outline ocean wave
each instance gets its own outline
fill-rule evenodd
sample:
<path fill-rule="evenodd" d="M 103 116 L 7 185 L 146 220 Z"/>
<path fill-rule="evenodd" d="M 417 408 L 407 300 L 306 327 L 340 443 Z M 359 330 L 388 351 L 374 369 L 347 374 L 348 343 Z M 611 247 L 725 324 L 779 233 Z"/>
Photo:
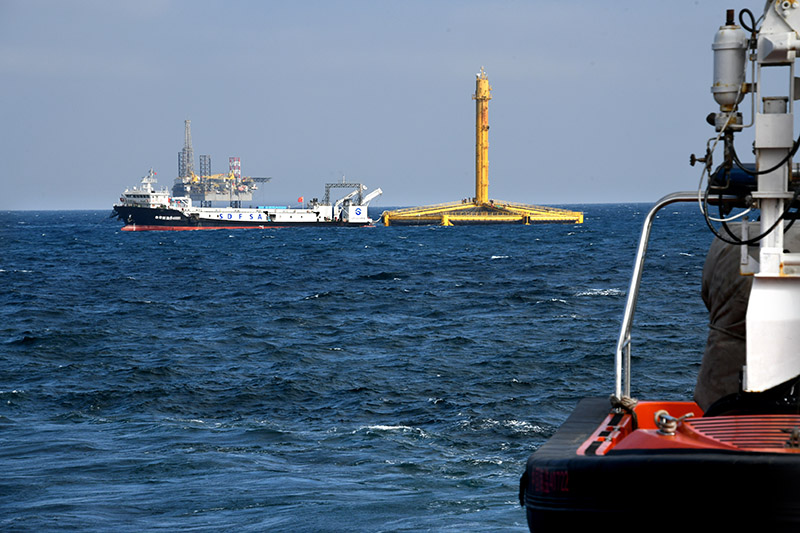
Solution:
<path fill-rule="evenodd" d="M 358 279 L 374 281 L 389 280 L 400 280 L 402 276 L 398 273 L 394 272 L 382 272 L 374 273 L 363 275 Z"/>
<path fill-rule="evenodd" d="M 547 429 L 537 424 L 531 422 L 518 420 L 505 420 L 503 425 L 517 433 L 526 434 L 537 433 L 535 434 L 546 433 Z"/>
<path fill-rule="evenodd" d="M 323 292 L 317 293 L 309 295 L 304 297 L 303 300 L 312 300 L 330 297 L 334 295 L 329 291 L 325 291 Z"/>
<path fill-rule="evenodd" d="M 605 384 L 613 381 L 613 350 L 643 215 L 632 215 L 630 206 L 594 206 L 592 220 L 578 229 L 557 225 L 437 228 L 389 228 L 366 232 L 308 228 L 295 231 L 135 233 L 119 231 L 119 222 L 84 212 L 41 214 L 35 230 L 26 232 L 14 222 L 32 217 L 23 211 L 0 217 L 0 227 L 14 238 L 0 240 L 4 253 L 0 307 L 4 367 L 0 376 L 5 476 L 6 529 L 49 530 L 55 524 L 89 533 L 113 530 L 265 530 L 271 522 L 262 512 L 230 512 L 234 509 L 268 509 L 270 516 L 287 517 L 278 529 L 325 530 L 338 523 L 353 531 L 462 529 L 470 532 L 521 527 L 525 512 L 507 503 L 515 497 L 524 460 L 565 420 L 581 396 L 606 394 Z M 654 239 L 648 265 L 664 265 L 643 282 L 643 296 L 637 309 L 636 353 L 670 353 L 667 361 L 633 359 L 634 387 L 643 388 L 639 375 L 669 376 L 657 385 L 673 395 L 690 395 L 706 332 L 707 313 L 698 292 L 708 234 L 703 225 L 688 228 L 683 217 L 669 216 L 660 227 L 684 255 Z M 664 300 L 681 313 L 663 313 Z"/>
<path fill-rule="evenodd" d="M 576 297 L 607 296 L 611 296 L 615 297 L 622 296 L 626 293 L 620 289 L 614 288 L 607 289 L 589 289 L 578 291 L 575 295 Z"/>
<path fill-rule="evenodd" d="M 379 434 L 394 435 L 409 435 L 418 438 L 429 438 L 430 436 L 422 428 L 404 425 L 393 425 L 375 424 L 375 425 L 360 426 L 354 433 L 365 433 L 369 435 Z"/>
<path fill-rule="evenodd" d="M 551 299 L 543 300 L 537 300 L 536 303 L 538 304 L 549 303 L 553 303 L 566 304 L 569 302 L 568 301 L 562 298 L 549 298 Z"/>

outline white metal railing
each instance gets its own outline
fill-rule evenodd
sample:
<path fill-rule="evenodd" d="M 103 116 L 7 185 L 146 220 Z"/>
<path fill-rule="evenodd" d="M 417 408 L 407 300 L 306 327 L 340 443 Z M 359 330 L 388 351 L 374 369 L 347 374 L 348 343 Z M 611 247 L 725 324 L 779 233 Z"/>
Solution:
<path fill-rule="evenodd" d="M 643 267 L 653 221 L 657 212 L 664 207 L 673 203 L 682 202 L 698 202 L 698 191 L 684 191 L 666 195 L 655 203 L 648 213 L 643 224 L 624 312 L 615 354 L 615 373 L 616 377 L 615 394 L 617 398 L 630 395 L 631 359 L 631 331 L 642 274 Z M 722 201 L 729 201 L 734 199 L 726 196 Z"/>

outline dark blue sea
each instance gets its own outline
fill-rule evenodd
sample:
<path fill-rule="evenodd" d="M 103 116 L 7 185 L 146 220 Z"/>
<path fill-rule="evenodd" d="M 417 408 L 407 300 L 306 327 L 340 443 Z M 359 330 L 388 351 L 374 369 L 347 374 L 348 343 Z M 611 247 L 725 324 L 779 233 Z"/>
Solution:
<path fill-rule="evenodd" d="M 364 531 L 526 531 L 525 514 L 517 501 L 518 481 L 528 455 L 549 439 L 583 396 L 607 396 L 614 391 L 613 358 L 639 234 L 648 204 L 566 206 L 586 212 L 584 225 L 328 228 L 128 233 L 106 211 L 0 212 L 0 531 L 138 532 L 143 531 Z M 633 336 L 633 395 L 643 399 L 690 399 L 704 344 L 707 317 L 699 292 L 704 253 L 712 239 L 695 204 L 665 208 L 654 227 Z"/>

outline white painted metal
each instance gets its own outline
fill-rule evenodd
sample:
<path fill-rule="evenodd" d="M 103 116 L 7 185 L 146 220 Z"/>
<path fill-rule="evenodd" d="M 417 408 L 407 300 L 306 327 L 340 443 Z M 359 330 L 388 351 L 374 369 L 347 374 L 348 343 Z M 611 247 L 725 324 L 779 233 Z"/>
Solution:
<path fill-rule="evenodd" d="M 714 52 L 714 76 L 711 90 L 717 103 L 729 110 L 743 99 L 744 93 L 741 89 L 745 79 L 745 69 L 747 41 L 747 36 L 740 26 L 727 26 L 721 26 L 717 33 L 712 48 Z"/>
<path fill-rule="evenodd" d="M 800 277 L 775 277 L 758 275 L 753 281 L 753 287 L 748 304 L 747 319 L 747 363 L 744 376 L 747 390 L 751 392 L 760 392 L 776 386 L 800 374 L 800 281 Z"/>
<path fill-rule="evenodd" d="M 363 206 L 368 206 L 372 199 L 382 194 L 382 189 L 378 188 L 368 194 L 363 198 L 362 203 Z"/>
<path fill-rule="evenodd" d="M 757 42 L 758 102 L 763 103 L 762 110 L 755 115 L 755 143 L 757 168 L 759 172 L 775 169 L 758 176 L 758 190 L 753 196 L 761 212 L 760 233 L 768 233 L 760 242 L 759 260 L 749 299 L 747 314 L 747 352 L 743 386 L 746 391 L 757 392 L 766 390 L 800 375 L 800 280 L 798 269 L 793 268 L 794 256 L 788 255 L 784 258 L 784 224 L 781 220 L 787 199 L 793 198 L 788 189 L 790 166 L 787 160 L 794 142 L 793 123 L 793 103 L 795 95 L 794 64 L 800 45 L 796 32 L 800 27 L 800 3 L 793 1 L 773 1 L 767 3 Z M 762 72 L 766 68 L 786 71 L 785 94 L 762 94 Z M 791 267 L 784 269 L 785 258 Z"/>

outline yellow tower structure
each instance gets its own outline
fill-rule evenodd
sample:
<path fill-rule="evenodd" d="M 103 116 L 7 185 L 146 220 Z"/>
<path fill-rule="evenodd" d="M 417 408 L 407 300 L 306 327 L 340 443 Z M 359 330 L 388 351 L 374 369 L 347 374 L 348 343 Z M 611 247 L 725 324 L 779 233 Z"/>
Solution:
<path fill-rule="evenodd" d="M 491 98 L 491 90 L 486 73 L 482 66 L 480 74 L 476 78 L 476 91 L 472 98 L 476 101 L 476 168 L 475 203 L 481 205 L 486 204 L 488 200 L 488 133 L 489 129 L 488 116 L 488 102 Z"/>
<path fill-rule="evenodd" d="M 488 196 L 488 133 L 489 129 L 488 116 L 488 103 L 491 98 L 491 87 L 485 72 L 483 68 L 476 78 L 476 91 L 472 98 L 476 101 L 475 184 L 475 196 L 472 200 L 386 211 L 382 215 L 384 226 L 397 225 L 430 225 L 435 224 L 447 226 L 467 224 L 514 223 L 530 224 L 535 223 L 552 223 L 556 222 L 578 224 L 583 223 L 583 213 L 556 208 L 490 200 Z"/>

